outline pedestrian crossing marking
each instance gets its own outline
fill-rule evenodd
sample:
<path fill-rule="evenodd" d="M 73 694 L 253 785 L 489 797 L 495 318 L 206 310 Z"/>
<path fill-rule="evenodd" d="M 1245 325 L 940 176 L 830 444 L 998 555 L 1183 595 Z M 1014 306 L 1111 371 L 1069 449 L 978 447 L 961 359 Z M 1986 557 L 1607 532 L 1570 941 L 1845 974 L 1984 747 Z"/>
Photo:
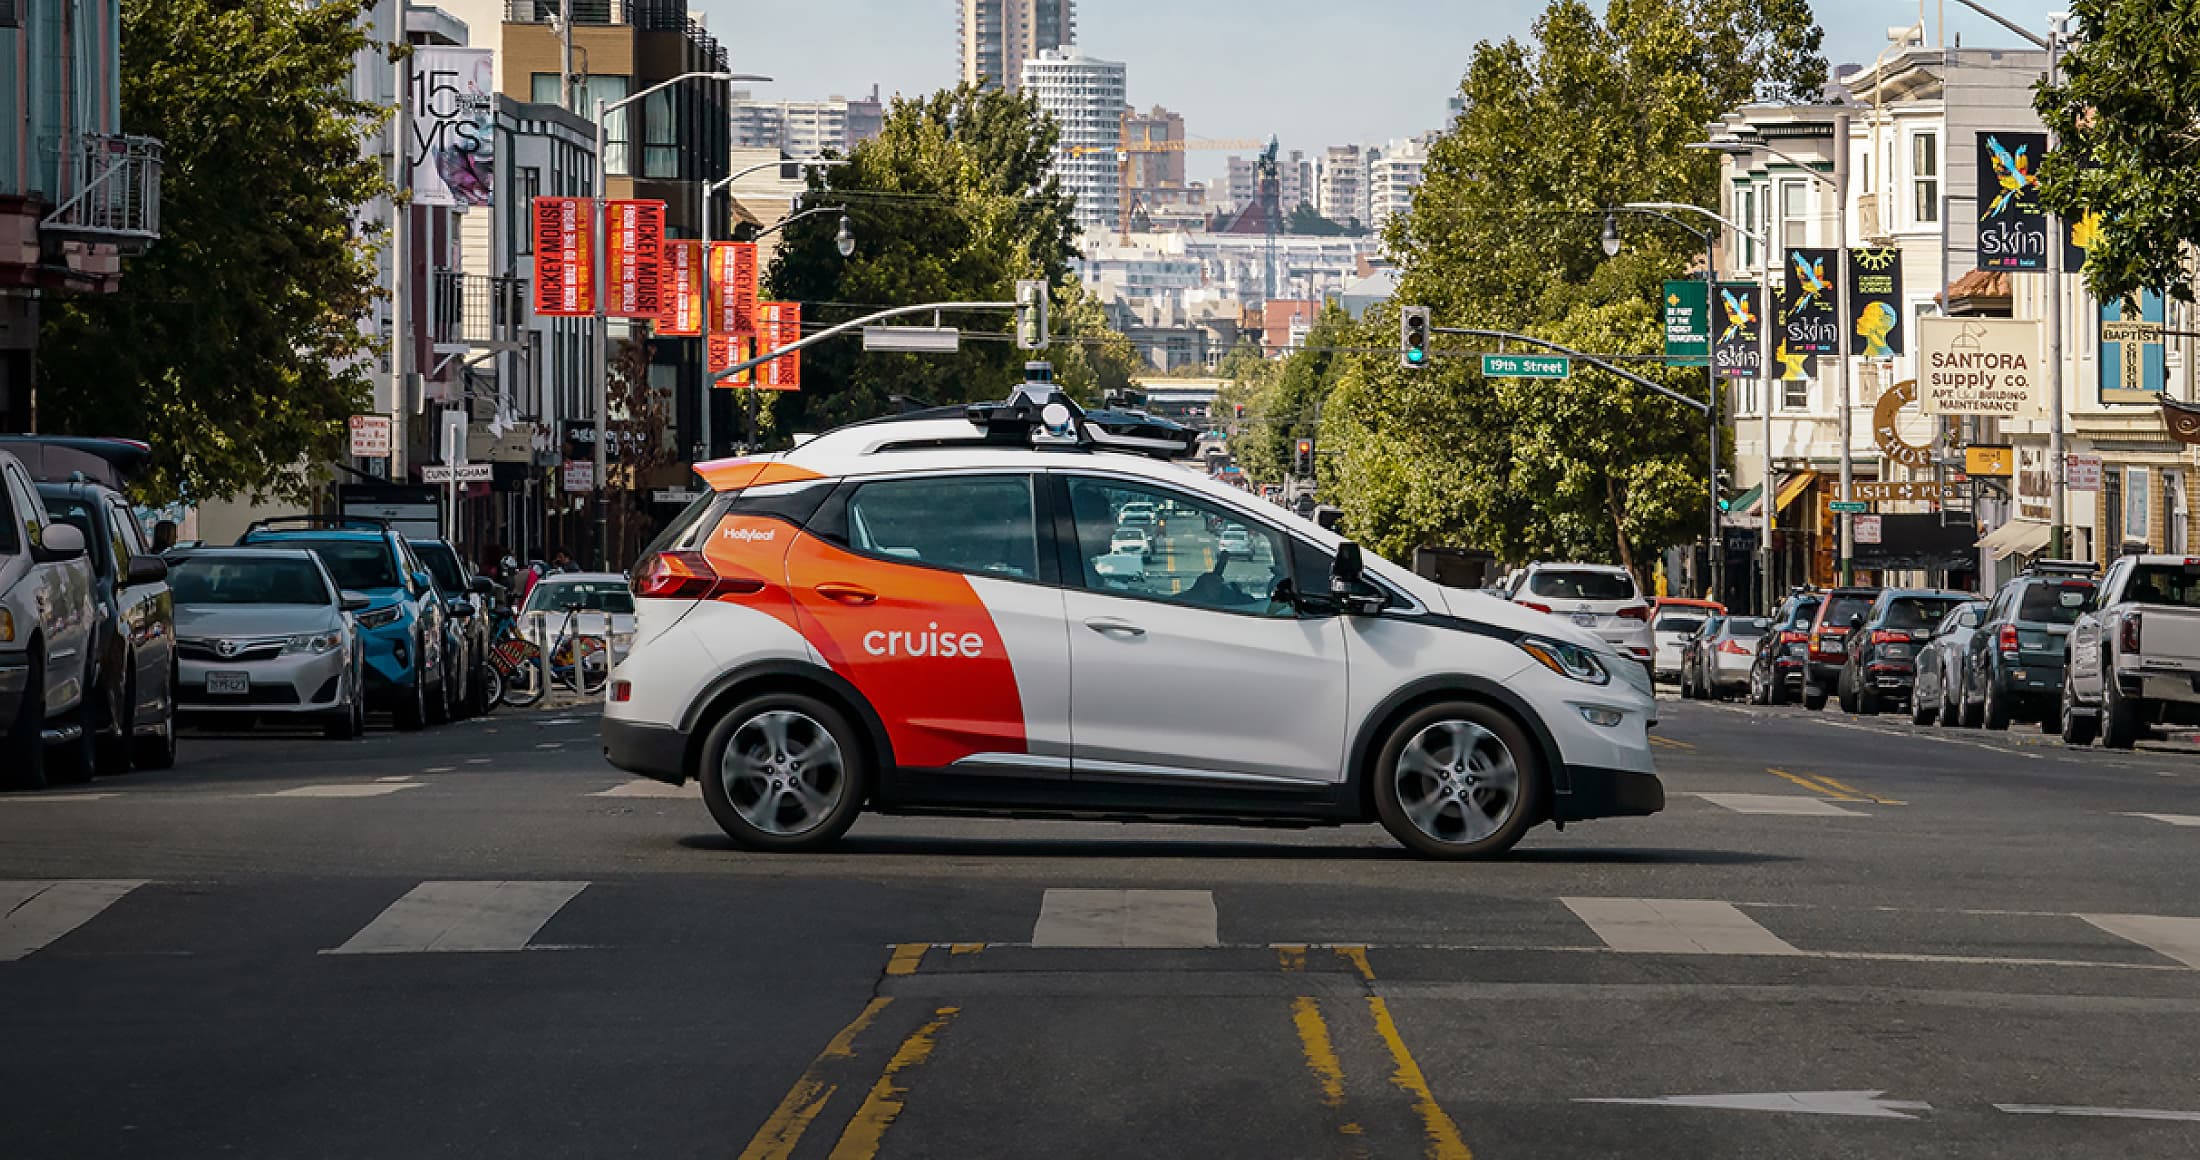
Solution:
<path fill-rule="evenodd" d="M 701 797 L 701 784 L 699 780 L 691 781 L 679 786 L 645 778 L 638 778 L 609 789 L 594 792 L 587 796 L 601 797 L 696 798 Z"/>
<path fill-rule="evenodd" d="M 1822 798 L 1791 795 L 1698 792 L 1691 795 L 1736 813 L 1770 815 L 1863 817 L 1868 815 L 1844 808 Z"/>
<path fill-rule="evenodd" d="M 2191 967 L 2200 968 L 2200 918 L 2121 914 L 2079 914 L 2079 918 L 2110 934 L 2147 947 L 2164 956 Z"/>
<path fill-rule="evenodd" d="M 136 888 L 145 884 L 145 880 L 0 880 L 0 962 L 18 961 L 83 925 Z"/>
<path fill-rule="evenodd" d="M 1725 901 L 1706 900 L 1615 898 L 1564 898 L 1560 900 L 1613 950 L 1627 953 L 1794 955 L 1802 953 Z"/>
<path fill-rule="evenodd" d="M 0 796 L 0 803 L 47 803 L 104 799 L 119 796 L 110 792 L 70 792 L 68 793 L 48 793 L 14 794 Z"/>
<path fill-rule="evenodd" d="M 1210 890 L 1111 890 L 1047 889 L 1031 945 L 1062 947 L 1206 947 L 1219 945 L 1216 907 Z"/>
<path fill-rule="evenodd" d="M 416 782 L 375 782 L 371 783 L 345 783 L 310 785 L 254 795 L 260 797 L 318 798 L 356 798 L 381 796 L 421 786 Z"/>
<path fill-rule="evenodd" d="M 2147 819 L 2181 827 L 2200 827 L 2200 816 L 2176 814 L 2129 812 L 2125 816 Z"/>
<path fill-rule="evenodd" d="M 427 881 L 415 887 L 342 945 L 322 953 L 340 955 L 523 950 L 543 926 L 588 885 L 584 882 L 524 881 Z"/>

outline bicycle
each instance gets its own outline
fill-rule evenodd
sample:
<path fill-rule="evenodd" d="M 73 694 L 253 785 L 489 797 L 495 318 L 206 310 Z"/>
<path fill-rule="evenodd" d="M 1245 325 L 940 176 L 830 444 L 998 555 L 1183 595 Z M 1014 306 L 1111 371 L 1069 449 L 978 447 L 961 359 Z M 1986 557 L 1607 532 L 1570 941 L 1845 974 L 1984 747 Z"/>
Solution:
<path fill-rule="evenodd" d="M 578 633 L 578 609 L 569 609 L 556 635 L 550 657 L 550 683 L 589 697 L 600 694 L 608 681 L 609 667 L 605 638 Z M 546 691 L 542 678 L 542 647 L 518 631 L 516 618 L 503 625 L 503 635 L 491 648 L 492 667 L 502 687 L 501 702 L 515 708 L 526 708 L 540 701 Z"/>

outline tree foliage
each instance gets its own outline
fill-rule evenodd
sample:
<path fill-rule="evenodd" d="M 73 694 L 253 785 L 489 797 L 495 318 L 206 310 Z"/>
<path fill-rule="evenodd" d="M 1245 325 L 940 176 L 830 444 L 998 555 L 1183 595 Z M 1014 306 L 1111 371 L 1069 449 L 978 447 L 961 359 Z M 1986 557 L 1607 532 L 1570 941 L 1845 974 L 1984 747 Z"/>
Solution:
<path fill-rule="evenodd" d="M 2060 141 L 2042 169 L 2042 193 L 2048 207 L 2074 220 L 2090 211 L 2099 214 L 2098 228 L 2086 260 L 2087 284 L 2104 301 L 2131 299 L 2143 291 L 2166 289 L 2183 300 L 2193 300 L 2192 247 L 2200 244 L 2200 0 L 2072 0 L 2079 32 L 2062 62 L 2062 84 L 2040 87 L 2035 106 Z"/>
<path fill-rule="evenodd" d="M 380 165 L 361 154 L 361 138 L 381 111 L 347 95 L 355 53 L 366 47 L 358 0 L 302 5 L 283 0 L 122 0 L 121 123 L 163 141 L 162 237 L 143 254 L 125 261 L 120 294 L 71 299 L 48 311 L 41 340 L 41 413 L 55 431 L 128 436 L 150 441 L 155 455 L 144 486 L 150 495 L 210 497 L 295 491 L 307 484 L 291 467 L 341 454 L 346 419 L 368 397 L 371 341 L 357 326 L 374 295 L 375 267 L 357 226 L 358 209 L 386 188 Z"/>
<path fill-rule="evenodd" d="M 1333 303 L 1324 307 L 1309 331 L 1303 348 L 1278 361 L 1259 360 L 1255 346 L 1253 364 L 1263 369 L 1250 372 L 1250 365 L 1239 361 L 1228 366 L 1227 373 L 1241 376 L 1246 388 L 1227 394 L 1221 401 L 1227 405 L 1245 404 L 1246 416 L 1228 442 L 1233 456 L 1249 477 L 1260 482 L 1279 482 L 1292 472 L 1296 438 L 1316 436 L 1324 406 L 1342 368 L 1341 356 L 1329 349 L 1351 344 L 1356 329 L 1347 312 Z"/>
<path fill-rule="evenodd" d="M 1712 117 L 1750 100 L 1816 98 L 1825 79 L 1817 29 L 1803 0 L 1610 1 L 1601 16 L 1582 0 L 1554 0 L 1536 23 L 1532 38 L 1479 45 L 1461 84 L 1466 109 L 1432 148 L 1411 212 L 1393 218 L 1385 239 L 1402 268 L 1397 301 L 1432 306 L 1437 324 L 1519 331 L 1595 353 L 1650 354 L 1662 349 L 1655 309 L 1663 279 L 1684 275 L 1703 248 L 1696 236 L 1649 219 L 1622 218 L 1625 249 L 1608 259 L 1597 244 L 1605 208 L 1641 199 L 1716 204 L 1716 160 L 1686 147 Z M 1388 355 L 1355 355 L 1338 371 L 1323 422 L 1324 445 L 1340 454 L 1336 491 L 1351 531 L 1391 556 L 1431 542 L 1481 546 L 1509 559 L 1558 556 L 1645 564 L 1650 552 L 1697 535 L 1708 435 L 1697 413 L 1581 365 L 1565 383 L 1483 379 L 1474 360 L 1438 357 L 1428 369 L 1404 370 Z M 1397 312 L 1370 310 L 1352 346 L 1396 346 Z M 1647 365 L 1646 375 L 1683 394 L 1704 397 L 1703 371 Z"/>
<path fill-rule="evenodd" d="M 834 247 L 835 215 L 823 215 L 791 226 L 767 276 L 770 296 L 805 303 L 805 323 L 838 323 L 885 307 L 935 301 L 1011 300 L 1016 280 L 1041 277 L 1053 285 L 1053 331 L 1092 341 L 1049 352 L 1062 381 L 1082 392 L 1126 384 L 1137 363 L 1135 353 L 1067 276 L 1075 235 L 1072 201 L 1050 169 L 1058 128 L 1030 96 L 965 86 L 917 99 L 894 99 L 878 136 L 855 147 L 847 164 L 824 170 L 814 179 L 807 205 L 845 205 L 858 241 L 854 256 L 843 259 Z M 890 395 L 933 406 L 1002 397 L 1021 376 L 1027 353 L 1009 342 L 1010 318 L 963 314 L 947 321 L 965 328 L 964 348 L 956 355 L 864 354 L 854 340 L 821 344 L 804 352 L 803 391 L 772 399 L 772 425 L 781 433 L 814 430 L 898 409 Z"/>

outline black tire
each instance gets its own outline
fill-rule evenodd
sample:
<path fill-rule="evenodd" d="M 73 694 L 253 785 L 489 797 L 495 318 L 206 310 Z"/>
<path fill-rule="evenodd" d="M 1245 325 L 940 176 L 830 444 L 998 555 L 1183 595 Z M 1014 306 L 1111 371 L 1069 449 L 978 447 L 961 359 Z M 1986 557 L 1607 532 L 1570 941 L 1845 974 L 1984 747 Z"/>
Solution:
<path fill-rule="evenodd" d="M 75 739 L 52 747 L 47 756 L 47 779 L 50 784 L 80 784 L 91 780 L 97 767 L 97 735 L 93 727 L 95 712 L 89 700 L 81 700 L 78 706 L 62 720 L 64 725 L 74 724 L 78 731 Z"/>
<path fill-rule="evenodd" d="M 134 683 L 134 662 L 125 658 L 125 679 L 118 698 L 110 699 L 98 715 L 102 718 L 102 726 L 94 740 L 94 767 L 97 774 L 103 776 L 124 774 L 130 770 L 134 732 L 134 710 L 136 698 Z"/>
<path fill-rule="evenodd" d="M 1929 703 L 1923 695 L 1921 681 L 1913 687 L 1911 698 L 1911 719 L 1913 724 L 1919 726 L 1934 725 L 1939 715 L 1940 699 L 1937 693 Z"/>
<path fill-rule="evenodd" d="M 401 699 L 394 708 L 394 723 L 397 730 L 409 732 L 422 730 L 429 722 L 425 670 L 416 667 L 410 688 L 399 692 Z"/>
<path fill-rule="evenodd" d="M 1698 698 L 1693 679 L 1684 664 L 1678 683 L 1678 690 L 1680 698 L 1684 700 L 1692 700 Z"/>
<path fill-rule="evenodd" d="M 324 738 L 331 740 L 350 740 L 359 737 L 364 731 L 363 695 L 355 678 L 347 675 L 348 697 L 343 705 L 325 718 L 322 728 Z"/>
<path fill-rule="evenodd" d="M 1969 702 L 1966 676 L 1963 684 L 1958 686 L 1956 695 L 1959 723 L 1964 728 L 1981 728 L 1984 712 L 1983 703 L 1976 708 Z"/>
<path fill-rule="evenodd" d="M 1765 704 L 1769 706 L 1779 706 L 1785 704 L 1787 699 L 1784 681 L 1780 676 L 1776 667 L 1769 667 L 1765 689 Z"/>
<path fill-rule="evenodd" d="M 437 678 L 426 698 L 426 722 L 431 725 L 442 725 L 452 720 L 453 690 L 449 676 L 439 664 Z"/>
<path fill-rule="evenodd" d="M 1378 820 L 1397 841 L 1422 857 L 1447 860 L 1474 860 L 1498 857 L 1512 848 L 1542 817 L 1544 790 L 1541 760 L 1525 731 L 1507 715 L 1482 702 L 1460 700 L 1432 704 L 1406 717 L 1392 731 L 1369 771 Z M 1512 775 L 1508 786 L 1500 776 L 1478 786 L 1473 758 L 1484 757 L 1483 778 L 1499 769 L 1492 758 L 1509 763 Z M 1429 763 L 1411 770 L 1401 765 L 1410 748 L 1425 747 L 1420 756 Z M 1408 805 L 1408 783 L 1426 787 L 1426 793 Z M 1434 755 L 1435 747 L 1447 747 L 1452 760 L 1447 768 Z"/>
<path fill-rule="evenodd" d="M 504 682 L 502 700 L 505 705 L 518 709 L 525 709 L 541 701 L 545 693 L 545 685 L 538 662 L 531 662 L 515 671 L 512 677 Z"/>
<path fill-rule="evenodd" d="M 163 770 L 172 768 L 176 762 L 178 718 L 176 697 L 180 682 L 180 674 L 176 663 L 172 658 L 167 683 L 167 696 L 160 726 L 156 732 L 134 737 L 132 743 L 132 758 L 135 768 L 142 770 Z"/>
<path fill-rule="evenodd" d="M 2103 698 L 2100 716 L 2100 739 L 2105 748 L 2129 750 L 2133 748 L 2145 730 L 2140 704 L 2126 699 L 2122 696 L 2115 683 L 2115 674 L 2111 671 L 2103 674 Z"/>
<path fill-rule="evenodd" d="M 2049 735 L 2058 735 L 2062 729 L 2062 722 L 2067 710 L 2059 691 L 2051 695 L 2051 699 L 2044 702 L 2039 721 L 2040 733 Z"/>
<path fill-rule="evenodd" d="M 2066 666 L 2062 703 L 2061 738 L 2069 746 L 2090 747 L 2100 734 L 2100 716 L 2096 713 L 2084 711 L 2077 703 L 2069 671 Z"/>
<path fill-rule="evenodd" d="M 1822 710 L 1828 701 L 1828 694 L 1822 689 L 1814 685 L 1806 684 L 1803 695 L 1802 702 L 1805 708 L 1814 712 Z"/>
<path fill-rule="evenodd" d="M 1852 684 L 1852 701 L 1855 713 L 1860 716 L 1874 716 L 1882 711 L 1882 704 L 1875 690 L 1864 682 L 1860 674 L 1858 680 Z"/>
<path fill-rule="evenodd" d="M 771 692 L 748 698 L 718 719 L 706 737 L 694 773 L 701 782 L 706 805 L 725 833 L 743 848 L 768 852 L 804 852 L 826 847 L 841 837 L 860 814 L 871 780 L 872 761 L 860 735 L 840 711 L 812 697 L 792 692 Z M 797 783 L 817 792 L 821 799 L 813 808 L 793 788 Z M 757 816 L 788 824 L 785 830 L 772 830 L 758 824 Z M 801 818 L 788 817 L 789 803 L 805 806 Z"/>
<path fill-rule="evenodd" d="M 504 702 L 505 687 L 503 679 L 493 664 L 483 668 L 479 677 L 479 695 L 477 699 L 480 703 L 479 713 L 485 715 Z"/>
<path fill-rule="evenodd" d="M 42 658 L 34 654 L 27 675 L 27 681 L 16 716 L 0 745 L 0 755 L 6 758 L 0 776 L 7 788 L 23 790 L 42 790 L 48 786 L 48 763 L 43 740 L 45 683 Z"/>
<path fill-rule="evenodd" d="M 2012 714 L 2005 695 L 2000 691 L 1998 679 L 1989 674 L 1984 695 L 1982 699 L 1981 722 L 1985 729 L 1991 731 L 2006 731 L 2011 724 Z"/>

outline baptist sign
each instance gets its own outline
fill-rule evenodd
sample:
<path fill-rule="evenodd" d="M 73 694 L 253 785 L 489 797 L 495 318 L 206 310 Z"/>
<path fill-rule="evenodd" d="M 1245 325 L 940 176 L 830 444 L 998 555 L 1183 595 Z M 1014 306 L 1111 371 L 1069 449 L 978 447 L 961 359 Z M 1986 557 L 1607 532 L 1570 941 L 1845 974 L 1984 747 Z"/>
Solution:
<path fill-rule="evenodd" d="M 2036 320 L 1928 317 L 1918 320 L 1920 371 L 1917 390 L 1922 411 L 1928 415 L 1987 415 L 2016 419 L 2045 418 L 2044 381 L 2040 323 Z"/>

